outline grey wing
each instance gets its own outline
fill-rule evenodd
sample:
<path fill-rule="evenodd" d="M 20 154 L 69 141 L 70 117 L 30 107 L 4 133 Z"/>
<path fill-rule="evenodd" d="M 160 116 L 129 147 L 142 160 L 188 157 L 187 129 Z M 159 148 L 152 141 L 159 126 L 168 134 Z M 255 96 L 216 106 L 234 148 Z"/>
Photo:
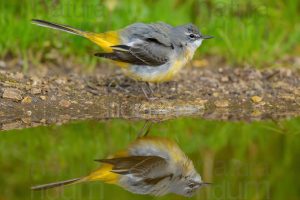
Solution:
<path fill-rule="evenodd" d="M 164 64 L 169 61 L 171 53 L 175 49 L 170 39 L 170 32 L 173 28 L 172 26 L 162 22 L 158 23 L 147 24 L 141 23 L 136 23 L 129 26 L 124 29 L 121 34 L 125 44 L 113 46 L 113 52 L 109 53 L 98 53 L 94 55 L 107 58 L 114 60 L 133 64 L 137 65 L 158 66 Z M 128 44 L 131 43 L 131 45 Z"/>
<path fill-rule="evenodd" d="M 169 61 L 169 58 L 172 51 L 172 48 L 167 47 L 159 44 L 156 42 L 154 38 L 152 38 L 151 41 L 146 41 L 141 43 L 139 43 L 133 46 L 129 49 L 129 52 L 136 57 L 141 60 L 148 65 L 152 66 L 156 66 L 161 65 Z"/>
<path fill-rule="evenodd" d="M 161 44 L 165 46 L 171 47 L 172 43 L 170 37 L 170 31 L 171 33 L 173 27 L 171 25 L 161 22 L 157 23 L 146 24 L 142 23 L 135 23 L 125 28 L 121 33 L 124 39 L 125 39 L 129 42 L 133 41 L 137 39 L 143 40 L 152 39 L 154 38 L 156 40 Z"/>
<path fill-rule="evenodd" d="M 172 173 L 169 169 L 167 161 L 163 158 L 158 156 L 129 156 L 131 157 L 126 157 L 107 159 L 98 160 L 98 161 L 111 164 L 113 165 L 112 172 L 124 175 L 130 174 L 141 178 L 146 182 L 153 183 L 155 183 L 167 177 L 171 177 Z"/>
<path fill-rule="evenodd" d="M 133 45 L 134 46 L 120 45 L 112 46 L 113 50 L 113 52 L 109 53 L 99 53 L 95 54 L 96 56 L 103 57 L 118 61 L 134 64 L 138 65 L 157 66 L 164 64 L 168 62 L 172 53 L 173 49 L 172 47 L 168 47 L 161 44 L 154 38 L 149 38 L 148 40 L 139 42 Z"/>

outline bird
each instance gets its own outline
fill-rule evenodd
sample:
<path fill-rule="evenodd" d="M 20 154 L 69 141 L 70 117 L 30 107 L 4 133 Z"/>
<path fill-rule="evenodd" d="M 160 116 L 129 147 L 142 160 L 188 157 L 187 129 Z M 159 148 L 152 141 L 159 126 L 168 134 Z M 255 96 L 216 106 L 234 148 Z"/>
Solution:
<path fill-rule="evenodd" d="M 30 187 L 34 190 L 42 190 L 80 183 L 94 181 L 101 181 L 110 184 L 114 184 L 119 186 L 130 192 L 137 194 L 157 196 L 162 196 L 171 193 L 188 197 L 193 196 L 200 187 L 211 184 L 202 181 L 200 174 L 196 170 L 192 162 L 174 141 L 164 137 L 152 136 L 142 136 L 144 137 L 139 137 L 126 148 L 105 159 L 101 159 L 95 160 L 103 164 L 98 169 L 85 176 L 78 178 L 57 182 Z"/>
<path fill-rule="evenodd" d="M 109 59 L 114 61 L 116 65 L 122 68 L 125 75 L 137 81 L 140 81 L 148 83 L 158 83 L 171 81 L 176 74 L 180 71 L 183 66 L 192 59 L 197 48 L 201 45 L 203 40 L 213 38 L 213 36 L 203 35 L 195 25 L 191 23 L 178 26 L 173 26 L 163 22 L 151 23 L 134 23 L 118 30 L 101 33 L 95 33 L 81 30 L 65 25 L 59 24 L 37 19 L 32 19 L 32 23 L 37 25 L 59 30 L 84 37 L 95 43 L 102 48 L 103 52 L 95 53 L 95 56 Z"/>

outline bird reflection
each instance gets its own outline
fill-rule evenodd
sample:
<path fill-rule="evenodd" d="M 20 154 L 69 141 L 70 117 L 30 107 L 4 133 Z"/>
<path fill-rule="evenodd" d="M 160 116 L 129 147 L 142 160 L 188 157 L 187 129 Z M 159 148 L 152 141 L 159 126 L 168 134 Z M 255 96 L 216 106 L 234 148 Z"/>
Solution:
<path fill-rule="evenodd" d="M 197 190 L 203 186 L 209 184 L 202 181 L 200 174 L 195 169 L 193 163 L 184 153 L 174 141 L 163 137 L 143 136 L 138 138 L 125 149 L 116 153 L 108 158 L 95 160 L 103 164 L 98 169 L 83 177 L 31 187 L 34 190 L 42 190 L 85 182 L 94 181 L 100 181 L 111 184 L 117 185 L 132 193 L 159 196 L 171 193 L 190 197 L 194 195 Z"/>

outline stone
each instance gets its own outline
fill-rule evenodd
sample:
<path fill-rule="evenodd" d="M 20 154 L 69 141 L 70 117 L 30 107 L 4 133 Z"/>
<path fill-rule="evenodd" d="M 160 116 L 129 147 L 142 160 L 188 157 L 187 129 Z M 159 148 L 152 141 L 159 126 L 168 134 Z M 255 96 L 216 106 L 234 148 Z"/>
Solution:
<path fill-rule="evenodd" d="M 281 98 L 287 100 L 291 100 L 292 101 L 296 99 L 294 95 L 292 94 L 283 94 L 278 96 Z"/>
<path fill-rule="evenodd" d="M 228 76 L 224 76 L 222 77 L 221 78 L 221 82 L 228 82 L 229 81 L 229 77 Z"/>
<path fill-rule="evenodd" d="M 22 92 L 20 90 L 12 88 L 5 88 L 2 96 L 4 98 L 15 100 L 19 101 L 23 99 L 22 96 Z"/>
<path fill-rule="evenodd" d="M 32 111 L 28 110 L 27 112 L 26 110 L 26 115 L 29 116 L 33 115 L 32 114 Z"/>
<path fill-rule="evenodd" d="M 64 100 L 64 99 L 60 101 L 59 104 L 61 106 L 67 108 L 71 105 L 71 102 L 67 100 Z"/>
<path fill-rule="evenodd" d="M 44 101 L 46 100 L 46 96 L 40 96 L 40 99 Z"/>
<path fill-rule="evenodd" d="M 32 102 L 32 98 L 30 96 L 26 96 L 21 102 L 21 103 L 26 104 L 30 104 Z"/>
<path fill-rule="evenodd" d="M 0 68 L 6 68 L 7 67 L 6 63 L 2 60 L 0 62 Z"/>
<path fill-rule="evenodd" d="M 19 121 L 15 122 L 14 122 L 3 124 L 2 127 L 3 130 L 9 130 L 21 128 L 22 123 Z"/>
<path fill-rule="evenodd" d="M 36 94 L 40 94 L 41 93 L 41 89 L 39 88 L 33 87 L 31 90 L 31 94 L 36 95 Z"/>
<path fill-rule="evenodd" d="M 23 118 L 21 119 L 23 123 L 28 124 L 32 123 L 31 122 L 31 118 L 29 117 L 25 118 Z"/>
<path fill-rule="evenodd" d="M 51 96 L 50 100 L 52 101 L 56 101 L 57 100 L 55 96 L 53 96 L 55 95 Z"/>
<path fill-rule="evenodd" d="M 261 102 L 263 98 L 259 96 L 252 96 L 251 98 L 252 102 L 257 103 Z"/>
<path fill-rule="evenodd" d="M 221 108 L 225 108 L 229 106 L 229 101 L 227 100 L 216 100 L 214 103 L 216 107 Z"/>

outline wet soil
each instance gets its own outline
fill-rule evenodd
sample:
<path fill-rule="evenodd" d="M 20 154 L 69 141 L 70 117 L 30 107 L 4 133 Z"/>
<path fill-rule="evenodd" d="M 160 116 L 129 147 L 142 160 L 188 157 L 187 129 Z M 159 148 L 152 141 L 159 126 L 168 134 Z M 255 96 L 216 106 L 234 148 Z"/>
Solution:
<path fill-rule="evenodd" d="M 300 115 L 300 75 L 299 71 L 283 68 L 259 70 L 252 68 L 244 68 L 222 67 L 217 63 L 204 63 L 200 61 L 196 61 L 182 70 L 180 74 L 171 82 L 150 85 L 151 89 L 144 83 L 134 81 L 124 76 L 119 69 L 107 64 L 100 64 L 92 71 L 83 70 L 81 66 L 66 62 L 58 63 L 51 62 L 42 64 L 38 67 L 29 65 L 25 73 L 23 63 L 15 61 L 0 61 L 0 129 L 4 130 L 54 124 L 61 124 L 77 120 L 105 120 L 117 118 L 137 120 L 147 120 L 160 121 L 180 117 L 192 117 L 221 120 L 243 120 L 247 121 L 269 119 L 276 120 Z M 146 98 L 145 93 L 151 98 Z"/>

